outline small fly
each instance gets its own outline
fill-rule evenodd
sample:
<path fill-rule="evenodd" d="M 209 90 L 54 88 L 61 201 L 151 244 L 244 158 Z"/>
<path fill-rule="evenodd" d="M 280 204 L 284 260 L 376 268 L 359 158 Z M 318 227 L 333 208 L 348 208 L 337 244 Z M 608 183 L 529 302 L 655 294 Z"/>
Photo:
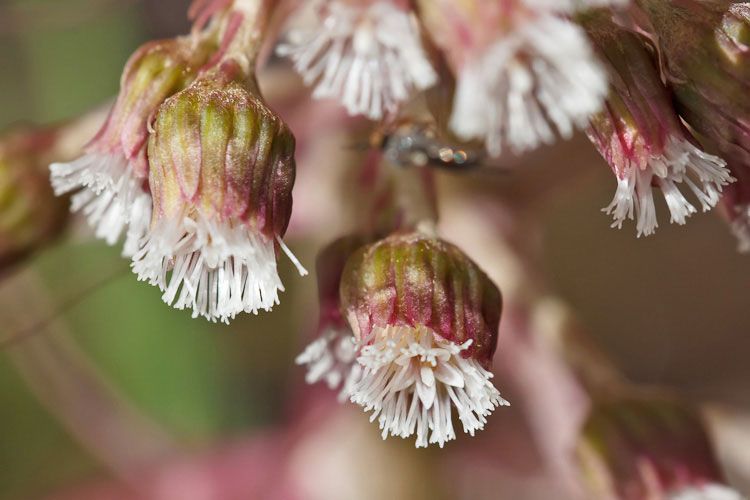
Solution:
<path fill-rule="evenodd" d="M 407 121 L 403 121 L 392 125 L 384 130 L 376 130 L 371 137 L 371 145 L 382 150 L 386 158 L 395 166 L 399 168 L 432 168 L 444 170 L 456 173 L 469 172 L 496 173 L 504 171 L 500 168 L 485 164 L 487 157 L 483 147 L 467 144 L 463 144 L 441 137 L 434 125 L 430 123 Z"/>

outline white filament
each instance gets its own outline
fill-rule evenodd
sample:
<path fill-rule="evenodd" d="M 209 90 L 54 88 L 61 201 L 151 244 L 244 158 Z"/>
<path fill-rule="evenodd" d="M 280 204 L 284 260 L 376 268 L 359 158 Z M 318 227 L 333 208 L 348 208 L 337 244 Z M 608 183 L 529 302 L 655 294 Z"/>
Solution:
<path fill-rule="evenodd" d="M 599 64 L 582 29 L 571 21 L 549 14 L 542 14 L 532 20 L 523 22 L 489 46 L 482 56 L 459 71 L 450 127 L 462 140 L 483 139 L 492 156 L 499 156 L 506 145 L 516 154 L 556 141 L 556 134 L 568 139 L 576 127 L 586 127 L 589 116 L 600 109 L 609 89 L 606 74 Z"/>
<path fill-rule="evenodd" d="M 351 400 L 364 407 L 365 411 L 372 411 L 371 422 L 377 418 L 384 440 L 389 434 L 405 438 L 416 433 L 416 447 L 425 447 L 432 442 L 442 447 L 444 443 L 455 438 L 451 412 L 452 406 L 456 407 L 464 432 L 474 435 L 476 430 L 483 429 L 487 417 L 495 407 L 509 405 L 489 380 L 494 376 L 482 367 L 478 360 L 460 356 L 471 344 L 471 340 L 459 345 L 438 338 L 431 329 L 423 326 L 416 328 L 397 326 L 373 329 L 373 343 L 362 347 L 358 361 L 364 368 L 361 378 L 352 389 Z"/>
<path fill-rule="evenodd" d="M 212 321 L 218 320 L 227 323 L 242 311 L 256 314 L 261 309 L 269 312 L 278 302 L 278 292 L 284 290 L 277 269 L 274 241 L 241 225 L 233 225 L 229 222 L 214 222 L 199 216 L 186 216 L 174 219 L 162 219 L 154 223 L 148 235 L 142 242 L 141 248 L 133 257 L 132 267 L 138 278 L 158 287 L 163 291 L 163 300 L 177 309 L 193 309 L 193 317 L 202 316 Z"/>
<path fill-rule="evenodd" d="M 309 273 L 299 260 L 288 247 L 283 241 L 280 236 L 276 235 L 276 240 L 282 250 L 287 256 L 290 260 L 295 266 L 301 276 L 307 276 Z"/>
<path fill-rule="evenodd" d="M 680 186 L 688 188 L 700 203 L 704 212 L 714 207 L 719 201 L 723 186 L 733 181 L 725 162 L 721 158 L 705 153 L 686 140 L 669 137 L 661 155 L 651 157 L 646 167 L 642 169 L 634 164 L 627 168 L 624 177 L 618 179 L 618 187 L 613 201 L 602 210 L 614 217 L 613 227 L 621 228 L 623 220 L 637 218 L 636 227 L 638 236 L 653 234 L 658 226 L 652 186 L 656 185 L 662 192 L 671 215 L 670 222 L 683 225 L 688 217 L 697 211 L 680 190 Z"/>
<path fill-rule="evenodd" d="M 124 256 L 132 256 L 138 248 L 139 242 L 146 234 L 151 218 L 152 197 L 143 189 L 142 180 L 135 177 L 126 159 L 120 154 L 88 153 L 70 163 L 53 163 L 50 167 L 52 185 L 56 195 L 60 195 L 76 190 L 80 190 L 72 196 L 71 211 L 76 212 L 80 211 L 95 230 L 96 237 L 103 239 L 110 245 L 114 245 L 119 239 L 126 227 L 128 228 L 123 251 Z"/>
<path fill-rule="evenodd" d="M 340 100 L 350 115 L 363 115 L 374 120 L 381 119 L 385 113 L 394 111 L 398 104 L 408 99 L 413 91 L 426 89 L 436 83 L 437 77 L 422 47 L 419 30 L 413 13 L 400 10 L 388 1 L 381 1 L 364 8 L 335 1 L 323 2 L 311 0 L 294 17 L 287 32 L 286 41 L 277 48 L 277 54 L 290 58 L 307 86 L 315 85 L 312 97 L 320 99 L 334 98 Z M 325 15 L 321 12 L 324 3 Z"/>
<path fill-rule="evenodd" d="M 296 364 L 305 366 L 307 370 L 305 379 L 308 384 L 313 384 L 323 380 L 332 391 L 340 387 L 339 401 L 344 401 L 348 399 L 354 386 L 361 376 L 362 368 L 356 361 L 358 354 L 358 347 L 350 330 L 344 329 L 327 328 L 319 337 L 306 347 L 304 351 L 295 359 Z"/>
<path fill-rule="evenodd" d="M 705 484 L 707 485 L 686 488 L 674 494 L 668 496 L 668 500 L 744 500 L 744 497 L 736 491 L 726 486 L 718 484 Z"/>

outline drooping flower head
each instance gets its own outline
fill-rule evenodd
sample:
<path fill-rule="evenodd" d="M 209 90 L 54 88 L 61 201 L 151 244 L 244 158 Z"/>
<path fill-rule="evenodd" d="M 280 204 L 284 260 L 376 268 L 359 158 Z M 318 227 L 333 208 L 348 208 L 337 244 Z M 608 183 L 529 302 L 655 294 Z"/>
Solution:
<path fill-rule="evenodd" d="M 384 438 L 388 435 L 406 437 L 416 434 L 418 448 L 432 443 L 441 445 L 455 437 L 451 413 L 454 405 L 465 432 L 472 434 L 483 427 L 487 416 L 496 406 L 508 404 L 491 383 L 492 374 L 488 370 L 496 346 L 501 307 L 500 292 L 484 273 L 456 247 L 440 240 L 417 233 L 396 234 L 356 251 L 348 260 L 341 282 L 341 304 L 361 349 L 358 361 L 364 368 L 360 379 L 352 389 L 351 399 L 372 413 L 371 421 L 377 418 Z"/>
<path fill-rule="evenodd" d="M 344 267 L 350 255 L 365 242 L 365 238 L 355 235 L 348 235 L 335 240 L 320 252 L 316 261 L 316 270 L 320 311 L 317 337 L 296 359 L 296 364 L 305 365 L 307 369 L 306 382 L 312 384 L 324 380 L 330 389 L 336 389 L 341 386 L 339 397 L 341 401 L 348 399 L 351 388 L 358 380 L 361 373 L 361 367 L 356 361 L 359 350 L 350 327 L 341 313 L 339 290 Z"/>
<path fill-rule="evenodd" d="M 746 164 L 750 166 L 750 103 L 746 97 L 750 83 L 750 6 L 746 2 L 694 0 L 637 0 L 638 4 L 645 13 L 657 37 L 663 59 L 664 75 L 672 87 L 680 114 L 691 127 L 714 143 L 723 154 L 733 150 L 744 151 Z"/>
<path fill-rule="evenodd" d="M 336 0 L 306 0 L 293 16 L 287 29 L 286 41 L 277 48 L 279 55 L 290 57 L 307 86 L 315 86 L 313 98 L 340 100 L 350 115 L 362 115 L 377 121 L 396 110 L 399 104 L 407 100 L 415 90 L 423 90 L 432 86 L 437 81 L 437 76 L 422 46 L 419 27 L 408 3 L 400 0 L 368 0 L 364 1 Z"/>
<path fill-rule="evenodd" d="M 519 153 L 555 141 L 557 135 L 569 138 L 576 127 L 584 127 L 590 114 L 600 109 L 607 90 L 606 74 L 599 65 L 581 28 L 564 16 L 575 7 L 585 7 L 588 2 L 541 2 L 530 0 L 508 0 L 499 2 L 435 0 L 420 0 L 421 15 L 434 41 L 443 51 L 456 76 L 456 91 L 449 125 L 459 138 L 484 140 L 491 155 L 498 156 L 506 149 Z"/>
<path fill-rule="evenodd" d="M 130 57 L 123 73 L 120 92 L 107 120 L 95 138 L 86 146 L 84 155 L 69 163 L 51 164 L 52 184 L 57 195 L 78 190 L 72 199 L 72 211 L 82 211 L 96 231 L 96 235 L 111 244 L 116 243 L 125 228 L 129 225 L 124 254 L 130 256 L 136 251 L 138 240 L 144 235 L 151 217 L 151 201 L 147 186 L 148 172 L 147 146 L 149 117 L 165 99 L 188 86 L 209 58 L 213 45 L 209 40 L 198 37 L 187 37 L 146 43 Z"/>
<path fill-rule="evenodd" d="M 682 124 L 674 109 L 670 93 L 661 81 L 657 64 L 639 36 L 616 26 L 605 13 L 593 13 L 582 17 L 582 23 L 610 73 L 610 89 L 604 109 L 591 117 L 587 135 L 610 165 L 617 177 L 618 187 L 612 203 L 603 210 L 614 215 L 613 227 L 621 227 L 625 218 L 637 219 L 636 227 L 639 236 L 652 234 L 658 225 L 653 194 L 653 188 L 659 189 L 665 198 L 673 223 L 684 224 L 687 217 L 696 212 L 696 207 L 684 196 L 684 191 L 690 191 L 706 212 L 718 203 L 723 187 L 733 180 L 722 159 L 704 152 Z"/>
<path fill-rule="evenodd" d="M 593 498 L 612 500 L 639 500 L 647 498 L 677 500 L 742 500 L 742 496 L 728 487 L 715 456 L 705 427 L 696 410 L 681 402 L 667 398 L 651 396 L 622 396 L 595 404 L 584 426 L 577 453 L 583 479 Z"/>
<path fill-rule="evenodd" d="M 49 183 L 47 167 L 43 162 L 47 152 L 53 147 L 56 134 L 54 130 L 16 130 L 0 136 L 0 271 L 37 249 L 60 233 L 66 226 L 67 214 L 65 208 L 67 200 L 55 197 Z"/>
<path fill-rule="evenodd" d="M 714 2 L 702 0 L 637 0 L 658 38 L 666 79 L 674 90 L 675 102 L 680 115 L 710 148 L 717 151 L 729 164 L 734 176 L 742 181 L 748 177 L 750 170 L 750 101 L 747 97 L 750 86 L 750 5 L 746 2 Z M 740 248 L 744 248 L 743 237 L 747 238 L 746 222 L 747 218 L 747 196 L 742 192 L 747 189 L 736 184 L 728 190 L 724 206 L 734 232 L 740 239 Z"/>
<path fill-rule="evenodd" d="M 294 156 L 295 140 L 287 125 L 266 106 L 256 92 L 252 79 L 244 76 L 238 64 L 229 59 L 216 69 L 206 73 L 190 87 L 168 99 L 157 111 L 149 140 L 149 184 L 153 199 L 153 216 L 148 234 L 133 260 L 134 273 L 162 289 L 164 301 L 179 309 L 192 308 L 193 315 L 226 322 L 242 311 L 257 313 L 258 309 L 269 310 L 278 302 L 278 292 L 284 290 L 276 269 L 276 256 L 278 248 L 285 249 L 302 273 L 306 273 L 281 241 L 290 218 L 295 170 Z"/>

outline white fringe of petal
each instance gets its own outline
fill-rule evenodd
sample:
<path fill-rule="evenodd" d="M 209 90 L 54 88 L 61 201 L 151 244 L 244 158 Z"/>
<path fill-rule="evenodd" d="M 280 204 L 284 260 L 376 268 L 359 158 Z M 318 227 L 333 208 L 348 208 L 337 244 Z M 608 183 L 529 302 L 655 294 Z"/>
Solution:
<path fill-rule="evenodd" d="M 571 21 L 544 13 L 533 20 L 522 23 L 512 32 L 494 42 L 479 59 L 459 71 L 450 128 L 462 139 L 485 139 L 489 154 L 499 156 L 506 145 L 517 154 L 556 141 L 556 134 L 568 139 L 576 129 L 587 126 L 589 116 L 600 109 L 609 89 L 606 74 L 599 64 L 582 29 Z"/>
<path fill-rule="evenodd" d="M 745 500 L 741 494 L 726 486 L 718 484 L 708 484 L 700 487 L 690 487 L 669 496 L 667 500 Z"/>
<path fill-rule="evenodd" d="M 323 380 L 333 391 L 341 386 L 338 398 L 341 403 L 349 398 L 353 387 L 358 382 L 362 372 L 362 368 L 356 361 L 358 354 L 358 347 L 350 330 L 346 329 L 326 328 L 319 337 L 306 347 L 304 351 L 295 359 L 296 364 L 305 366 L 307 370 L 305 379 L 308 384 L 313 384 Z"/>
<path fill-rule="evenodd" d="M 140 239 L 146 235 L 151 219 L 152 201 L 150 195 L 143 190 L 141 180 L 134 177 L 126 159 L 120 154 L 88 153 L 70 163 L 54 163 L 50 165 L 51 181 L 55 194 L 60 195 L 76 190 L 81 190 L 73 195 L 71 201 L 71 211 L 82 213 L 94 229 L 96 237 L 104 240 L 110 245 L 114 245 L 127 227 L 123 255 L 130 257 L 137 251 Z"/>
<path fill-rule="evenodd" d="M 635 212 L 637 219 L 636 225 L 638 237 L 652 235 L 658 226 L 652 186 L 655 184 L 662 191 L 671 215 L 670 223 L 685 224 L 687 218 L 697 211 L 679 189 L 678 184 L 685 184 L 699 201 L 704 212 L 714 207 L 719 201 L 723 187 L 733 181 L 725 162 L 721 158 L 705 153 L 687 141 L 670 137 L 667 142 L 661 155 L 651 157 L 647 167 L 642 169 L 634 165 L 628 168 L 624 178 L 618 178 L 618 186 L 612 202 L 602 210 L 615 218 L 612 227 L 621 228 L 623 222 L 626 218 L 632 220 Z"/>
<path fill-rule="evenodd" d="M 414 89 L 423 90 L 436 84 L 437 76 L 422 47 L 419 30 L 413 13 L 402 11 L 387 1 L 376 2 L 366 9 L 334 1 L 326 3 L 327 15 L 321 19 L 320 2 L 311 0 L 296 14 L 287 33 L 286 42 L 278 46 L 277 53 L 292 59 L 295 68 L 308 86 L 315 84 L 313 97 L 320 99 L 335 98 L 340 100 L 350 115 L 363 115 L 373 120 L 380 120 L 385 113 L 394 111 L 399 103 L 408 99 Z"/>
<path fill-rule="evenodd" d="M 352 390 L 351 401 L 363 406 L 366 412 L 372 411 L 371 422 L 377 418 L 384 440 L 389 434 L 405 438 L 416 433 L 416 447 L 424 447 L 430 443 L 437 443 L 442 447 L 444 443 L 455 438 L 451 412 L 451 402 L 456 407 L 464 432 L 474 435 L 476 430 L 483 429 L 487 417 L 495 407 L 509 405 L 490 381 L 493 375 L 482 367 L 478 361 L 461 357 L 461 353 L 471 345 L 471 339 L 460 345 L 438 339 L 432 330 L 423 326 L 417 328 L 394 326 L 373 329 L 374 344 L 363 346 L 358 361 L 365 369 Z"/>
<path fill-rule="evenodd" d="M 233 226 L 229 223 L 217 223 L 200 217 L 196 219 L 186 216 L 179 220 L 163 220 L 156 222 L 133 258 L 132 267 L 139 280 L 146 281 L 163 291 L 163 301 L 178 309 L 191 308 L 193 317 L 202 316 L 214 322 L 220 320 L 225 323 L 243 311 L 257 314 L 258 310 L 270 311 L 278 302 L 278 292 L 284 289 L 278 274 L 273 240 L 252 232 L 242 225 Z M 276 238 L 282 249 L 297 267 L 301 275 L 307 275 L 306 271 L 280 238 Z"/>

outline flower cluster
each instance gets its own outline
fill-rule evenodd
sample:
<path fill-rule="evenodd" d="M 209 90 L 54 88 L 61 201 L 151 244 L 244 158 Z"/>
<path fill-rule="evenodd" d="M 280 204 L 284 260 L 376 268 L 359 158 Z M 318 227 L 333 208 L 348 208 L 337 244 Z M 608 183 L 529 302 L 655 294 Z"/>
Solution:
<path fill-rule="evenodd" d="M 607 210 L 617 227 L 635 217 L 638 236 L 652 234 L 658 226 L 654 190 L 662 192 L 673 223 L 683 224 L 699 205 L 705 212 L 718 205 L 745 247 L 750 248 L 750 68 L 750 7 L 744 3 L 693 0 L 303 0 L 289 13 L 272 0 L 196 0 L 189 11 L 196 24 L 187 36 L 144 44 L 128 61 L 109 118 L 76 161 L 51 164 L 51 184 L 58 195 L 71 193 L 72 210 L 84 214 L 97 236 L 114 245 L 124 236 L 123 251 L 139 279 L 159 288 L 165 303 L 212 321 L 228 322 L 240 314 L 272 310 L 284 288 L 276 267 L 283 251 L 303 275 L 308 274 L 282 240 L 290 223 L 296 171 L 295 136 L 284 120 L 264 101 L 255 75 L 262 47 L 275 25 L 282 30 L 275 54 L 286 58 L 316 99 L 334 99 L 349 112 L 377 122 L 369 158 L 375 166 L 360 187 L 365 192 L 389 191 L 366 214 L 375 228 L 358 228 L 364 235 L 341 238 L 320 252 L 317 263 L 320 309 L 317 337 L 295 360 L 307 368 L 307 383 L 323 382 L 366 410 L 385 436 L 415 437 L 418 448 L 455 439 L 454 411 L 465 433 L 475 435 L 496 407 L 508 405 L 492 383 L 491 362 L 497 346 L 502 301 L 499 289 L 461 249 L 437 237 L 437 192 L 431 191 L 431 166 L 467 169 L 509 153 L 520 154 L 584 130 L 616 175 L 617 191 Z M 684 477 L 663 465 L 699 432 L 672 436 L 646 405 L 595 409 L 584 433 L 586 454 L 618 489 L 620 465 L 660 478 L 659 493 L 691 496 L 691 490 L 722 479 L 712 466 L 690 468 Z M 630 447 L 629 423 L 612 420 L 611 412 L 633 413 L 656 442 Z M 610 441 L 625 444 L 626 458 L 606 455 Z M 390 214 L 388 203 L 397 197 L 411 202 Z M 439 110 L 434 95 L 449 96 Z M 699 439 L 700 454 L 711 449 Z"/>
<path fill-rule="evenodd" d="M 72 211 L 82 211 L 96 230 L 96 235 L 114 245 L 127 226 L 123 255 L 132 258 L 133 272 L 162 291 L 164 301 L 179 309 L 191 308 L 194 315 L 227 322 L 239 313 L 271 309 L 278 301 L 278 292 L 284 290 L 276 269 L 276 254 L 280 248 L 288 254 L 303 275 L 305 271 L 281 240 L 290 219 L 295 171 L 294 157 L 295 139 L 285 123 L 264 104 L 255 83 L 250 61 L 255 59 L 257 31 L 254 16 L 261 16 L 261 3 L 244 2 L 201 5 L 200 1 L 193 6 L 205 15 L 216 19 L 204 30 L 196 30 L 189 36 L 146 44 L 130 58 L 122 78 L 121 91 L 106 123 L 78 160 L 51 165 L 52 184 L 58 194 L 76 190 L 72 198 Z"/>

